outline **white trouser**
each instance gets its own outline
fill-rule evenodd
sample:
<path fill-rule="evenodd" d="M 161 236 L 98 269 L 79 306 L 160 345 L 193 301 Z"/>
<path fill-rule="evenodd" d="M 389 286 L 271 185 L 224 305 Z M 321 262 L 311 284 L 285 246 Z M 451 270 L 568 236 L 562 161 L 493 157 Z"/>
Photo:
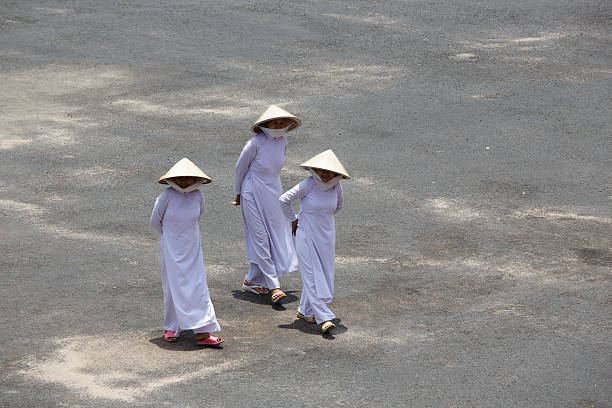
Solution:
<path fill-rule="evenodd" d="M 164 330 L 170 330 L 175 332 L 175 337 L 178 337 L 180 328 L 179 323 L 171 293 L 167 285 L 164 274 L 162 274 L 162 286 L 164 294 Z M 208 333 L 215 332 L 219 330 L 217 321 L 214 321 L 200 328 L 193 329 L 193 333 Z"/>
<path fill-rule="evenodd" d="M 258 212 L 257 207 L 253 199 L 248 197 L 248 194 L 241 198 L 241 204 L 244 208 L 243 214 L 246 222 L 250 241 L 253 245 L 253 254 L 257 263 L 251 263 L 248 273 L 245 278 L 247 282 L 269 288 L 270 289 L 280 288 L 276 267 L 272 259 L 268 231 Z"/>
<path fill-rule="evenodd" d="M 300 270 L 303 284 L 302 292 L 298 311 L 303 315 L 307 317 L 314 316 L 317 324 L 334 319 L 335 317 L 334 313 L 329 309 L 325 301 L 316 297 L 316 290 L 314 280 L 312 277 L 312 273 L 308 273 L 307 271 Z"/>

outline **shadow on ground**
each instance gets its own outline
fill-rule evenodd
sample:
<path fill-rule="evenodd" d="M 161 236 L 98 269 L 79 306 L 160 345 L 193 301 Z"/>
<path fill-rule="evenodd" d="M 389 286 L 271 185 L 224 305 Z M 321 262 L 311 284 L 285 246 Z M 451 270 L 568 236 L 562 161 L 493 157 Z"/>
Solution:
<path fill-rule="evenodd" d="M 335 339 L 335 335 L 346 333 L 348 331 L 348 327 L 340 323 L 341 319 L 336 318 L 331 321 L 336 325 L 336 328 L 331 331 L 331 333 L 321 334 L 321 326 L 317 324 L 307 322 L 301 319 L 296 319 L 290 324 L 284 324 L 278 325 L 279 328 L 288 329 L 295 329 L 307 334 L 320 335 L 327 339 L 331 340 Z"/>
<path fill-rule="evenodd" d="M 283 304 L 293 303 L 297 301 L 298 297 L 294 293 L 298 291 L 284 291 L 287 296 L 281 300 L 279 304 L 273 304 L 270 299 L 270 295 L 258 295 L 251 292 L 240 290 L 232 290 L 232 296 L 237 299 L 240 300 L 248 301 L 252 303 L 263 305 L 271 305 L 276 310 L 285 310 Z"/>

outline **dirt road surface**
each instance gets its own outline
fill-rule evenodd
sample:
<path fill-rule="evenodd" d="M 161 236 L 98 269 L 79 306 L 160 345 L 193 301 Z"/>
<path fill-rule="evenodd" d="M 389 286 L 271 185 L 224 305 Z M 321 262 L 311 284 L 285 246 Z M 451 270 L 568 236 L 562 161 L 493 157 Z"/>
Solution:
<path fill-rule="evenodd" d="M 321 407 L 611 407 L 612 136 L 610 2 L 606 1 L 315 1 L 230 0 L 218 1 L 82 1 L 1 1 L 0 12 L 0 260 L 2 335 L 0 402 L 1 407 Z M 272 102 L 302 117 L 304 126 L 290 134 L 282 180 L 287 190 L 308 175 L 296 165 L 329 147 L 336 152 L 353 178 L 344 183 L 345 209 L 337 215 L 336 292 L 332 306 L 339 326 L 332 336 L 322 337 L 317 327 L 294 319 L 302 283 L 297 271 L 281 281 L 289 296 L 281 308 L 239 289 L 247 267 L 239 208 L 231 207 L 234 165 L 256 117 Z M 208 282 L 225 341 L 223 350 L 197 349 L 189 332 L 177 344 L 167 345 L 161 340 L 162 308 L 158 239 L 148 222 L 155 198 L 163 189 L 155 181 L 182 156 L 191 158 L 214 180 L 203 188 L 208 203 L 201 225 Z"/>

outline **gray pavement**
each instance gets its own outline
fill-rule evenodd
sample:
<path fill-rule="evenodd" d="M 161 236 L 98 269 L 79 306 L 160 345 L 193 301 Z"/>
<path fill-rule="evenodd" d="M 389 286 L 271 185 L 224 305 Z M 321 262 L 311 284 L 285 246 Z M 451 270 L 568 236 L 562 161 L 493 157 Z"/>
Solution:
<path fill-rule="evenodd" d="M 190 407 L 336 406 L 379 407 L 612 407 L 611 286 L 612 258 L 611 3 L 607 1 L 306 1 L 19 1 L 0 1 L 0 260 L 2 335 L 0 407 L 82 407 L 165 406 Z M 353 178 L 344 183 L 345 209 L 337 216 L 336 333 L 322 337 L 315 326 L 294 320 L 301 284 L 298 272 L 282 280 L 289 296 L 283 307 L 272 307 L 267 299 L 245 294 L 238 288 L 247 268 L 239 209 L 231 207 L 233 167 L 254 119 L 273 102 L 302 117 L 304 126 L 291 134 L 282 179 L 287 190 L 307 175 L 296 164 L 328 148 L 334 149 Z M 174 346 L 161 341 L 162 308 L 158 240 L 147 221 L 155 198 L 162 189 L 155 180 L 184 155 L 198 164 L 214 181 L 203 188 L 208 204 L 201 226 L 209 287 L 226 342 L 223 350 L 197 349 L 189 332 Z"/>

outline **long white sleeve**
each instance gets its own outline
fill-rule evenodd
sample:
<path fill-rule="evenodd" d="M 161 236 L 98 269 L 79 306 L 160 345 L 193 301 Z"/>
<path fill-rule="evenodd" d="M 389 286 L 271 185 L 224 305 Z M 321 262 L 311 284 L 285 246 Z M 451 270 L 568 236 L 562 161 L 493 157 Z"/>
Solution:
<path fill-rule="evenodd" d="M 151 215 L 150 222 L 153 227 L 158 233 L 160 235 L 162 235 L 162 221 L 168 204 L 167 199 L 167 195 L 166 190 L 160 194 L 157 198 Z"/>
<path fill-rule="evenodd" d="M 312 187 L 311 180 L 310 178 L 304 180 L 283 194 L 279 198 L 281 209 L 286 217 L 289 221 L 293 221 L 297 219 L 297 218 L 292 207 L 291 208 L 291 203 L 302 198 L 309 192 Z"/>
<path fill-rule="evenodd" d="M 257 153 L 257 144 L 253 137 L 245 145 L 235 166 L 235 173 L 234 194 L 241 194 L 242 183 L 245 176 L 249 168 L 251 163 L 254 159 Z"/>
<path fill-rule="evenodd" d="M 337 205 L 335 210 L 334 211 L 334 215 L 342 209 L 343 205 L 343 190 L 341 185 L 340 182 L 337 186 L 336 190 L 337 192 Z"/>

